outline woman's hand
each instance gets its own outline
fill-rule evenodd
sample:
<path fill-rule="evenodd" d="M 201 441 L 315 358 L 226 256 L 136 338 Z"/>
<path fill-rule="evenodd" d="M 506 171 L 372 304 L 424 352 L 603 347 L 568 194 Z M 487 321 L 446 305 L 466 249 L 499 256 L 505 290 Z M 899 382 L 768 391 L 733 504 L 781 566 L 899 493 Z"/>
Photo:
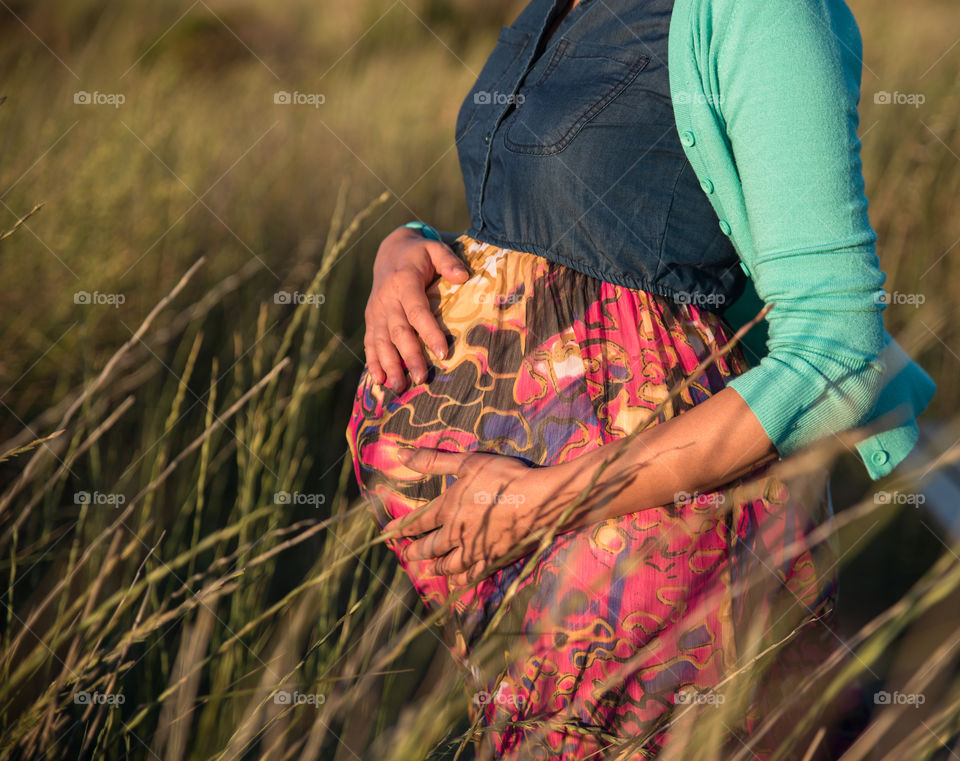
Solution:
<path fill-rule="evenodd" d="M 377 384 L 386 383 L 393 391 L 400 392 L 406 388 L 405 364 L 414 383 L 420 383 L 427 377 L 426 357 L 418 336 L 436 357 L 444 358 L 447 350 L 446 338 L 432 312 L 426 294 L 426 287 L 439 275 L 455 283 L 464 283 L 470 275 L 461 261 L 446 244 L 423 237 L 417 230 L 401 226 L 387 236 L 380 245 L 374 264 L 373 286 L 365 311 L 365 330 L 364 343 L 367 367 Z"/>
<path fill-rule="evenodd" d="M 433 560 L 431 572 L 448 576 L 452 587 L 467 586 L 489 574 L 482 572 L 515 549 L 535 541 L 530 534 L 548 524 L 550 514 L 557 515 L 559 481 L 554 470 L 548 467 L 532 468 L 512 457 L 479 453 L 455 453 L 425 448 L 401 450 L 398 457 L 405 466 L 420 473 L 435 475 L 455 475 L 457 480 L 412 520 L 407 516 L 391 521 L 384 526 L 384 532 L 394 530 L 405 521 L 411 521 L 397 532 L 397 536 L 414 537 L 427 535 L 408 544 L 402 552 L 403 560 Z"/>

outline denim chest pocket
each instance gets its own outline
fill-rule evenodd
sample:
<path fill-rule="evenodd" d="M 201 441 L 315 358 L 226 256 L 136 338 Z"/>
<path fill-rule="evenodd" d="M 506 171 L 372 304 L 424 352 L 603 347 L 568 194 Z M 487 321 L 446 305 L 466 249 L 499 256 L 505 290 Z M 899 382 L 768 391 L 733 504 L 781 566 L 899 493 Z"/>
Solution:
<path fill-rule="evenodd" d="M 509 94 L 498 91 L 497 87 L 502 87 L 507 75 L 517 62 L 531 37 L 529 33 L 504 25 L 499 34 L 497 44 L 487 59 L 472 89 L 461 105 L 456 123 L 455 136 L 458 141 L 471 125 L 481 107 L 497 103 Z"/>
<path fill-rule="evenodd" d="M 504 145 L 514 153 L 546 155 L 560 152 L 567 147 L 586 123 L 593 119 L 628 86 L 649 63 L 649 57 L 632 48 L 602 44 L 570 41 L 562 37 L 549 61 L 533 82 L 520 88 L 516 107 L 505 121 Z M 530 73 L 535 74 L 536 66 Z"/>

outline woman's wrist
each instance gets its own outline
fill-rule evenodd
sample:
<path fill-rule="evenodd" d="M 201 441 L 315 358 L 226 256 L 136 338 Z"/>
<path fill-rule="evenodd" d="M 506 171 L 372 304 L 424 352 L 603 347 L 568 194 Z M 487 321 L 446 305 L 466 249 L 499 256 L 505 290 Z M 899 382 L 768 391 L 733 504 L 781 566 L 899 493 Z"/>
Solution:
<path fill-rule="evenodd" d="M 407 223 L 396 229 L 402 231 L 410 230 L 414 234 L 430 240 L 435 240 L 443 243 L 451 248 L 461 235 L 457 233 L 440 231 L 425 223 L 417 221 Z"/>
<path fill-rule="evenodd" d="M 433 227 L 421 221 L 413 221 L 405 224 L 401 227 L 412 229 L 418 231 L 423 237 L 440 242 L 443 240 L 441 234 Z"/>
<path fill-rule="evenodd" d="M 535 476 L 539 481 L 537 492 L 546 496 L 538 503 L 536 522 L 537 526 L 550 529 L 555 528 L 557 534 L 578 529 L 591 523 L 591 514 L 598 504 L 598 498 L 604 489 L 603 474 L 592 487 L 590 481 L 592 473 L 585 472 L 585 467 L 595 459 L 586 455 L 571 461 L 534 469 Z M 602 520 L 602 516 L 595 519 Z"/>

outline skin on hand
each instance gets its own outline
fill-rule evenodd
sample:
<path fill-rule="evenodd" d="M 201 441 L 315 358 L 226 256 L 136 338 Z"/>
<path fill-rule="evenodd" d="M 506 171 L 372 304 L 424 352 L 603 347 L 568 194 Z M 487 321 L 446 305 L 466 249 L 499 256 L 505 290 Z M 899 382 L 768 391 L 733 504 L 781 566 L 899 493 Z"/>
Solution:
<path fill-rule="evenodd" d="M 435 357 L 444 358 L 447 351 L 447 339 L 431 309 L 426 293 L 427 286 L 439 276 L 455 283 L 464 283 L 469 277 L 469 272 L 450 247 L 441 242 L 425 238 L 415 229 L 400 227 L 386 237 L 380 245 L 374 264 L 373 284 L 365 311 L 365 327 L 364 346 L 369 373 L 378 385 L 386 383 L 394 392 L 402 392 L 407 386 L 404 364 L 414 383 L 421 383 L 427 378 L 427 358 L 423 347 L 428 346 Z"/>
<path fill-rule="evenodd" d="M 494 454 L 446 452 L 427 448 L 401 450 L 398 457 L 405 466 L 418 473 L 433 475 L 454 475 L 458 479 L 437 498 L 411 516 L 391 520 L 382 531 L 406 537 L 420 537 L 405 547 L 401 555 L 405 561 L 433 560 L 425 569 L 427 573 L 448 575 L 451 586 L 465 586 L 482 578 L 484 570 L 526 543 L 548 513 L 549 494 L 555 485 L 556 472 L 550 468 L 531 468 L 516 458 Z"/>

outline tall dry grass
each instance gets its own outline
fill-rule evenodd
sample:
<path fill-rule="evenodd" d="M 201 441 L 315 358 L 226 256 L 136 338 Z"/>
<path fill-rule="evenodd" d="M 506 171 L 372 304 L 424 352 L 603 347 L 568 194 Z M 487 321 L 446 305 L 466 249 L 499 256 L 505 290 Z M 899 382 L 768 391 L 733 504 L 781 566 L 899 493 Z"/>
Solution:
<path fill-rule="evenodd" d="M 6 74 L 0 107 L 0 252 L 4 278 L 0 351 L 0 573 L 3 579 L 0 654 L 0 758 L 395 759 L 470 757 L 472 686 L 442 645 L 442 612 L 425 612 L 356 496 L 342 431 L 361 364 L 362 310 L 376 244 L 393 225 L 417 217 L 454 231 L 467 225 L 451 130 L 457 109 L 497 32 L 522 3 L 360 2 L 349 4 L 222 2 L 105 6 L 86 1 L 44 7 L 18 2 L 1 9 L 0 56 Z M 960 719 L 956 658 L 957 547 L 928 513 L 876 501 L 877 488 L 911 494 L 955 464 L 958 341 L 956 310 L 960 127 L 956 6 L 932 0 L 911 7 L 889 2 L 854 5 L 865 41 L 862 155 L 888 290 L 925 295 L 924 305 L 890 304 L 887 327 L 931 372 L 941 388 L 926 418 L 946 423 L 945 438 L 883 484 L 868 484 L 843 445 L 812 457 L 834 462 L 839 517 L 821 531 L 840 542 L 847 585 L 885 603 L 870 605 L 841 591 L 841 605 L 858 611 L 838 633 L 837 655 L 797 691 L 822 698 L 818 721 L 802 739 L 847 734 L 842 685 L 860 682 L 868 695 L 883 687 L 927 695 L 924 706 L 872 706 L 844 760 L 946 758 Z M 731 696 L 723 711 L 691 710 L 672 718 L 689 739 L 684 759 L 715 758 L 722 726 L 777 651 L 756 651 L 722 689 Z M 275 105 L 277 90 L 324 93 L 322 108 Z M 923 92 L 922 108 L 875 103 L 876 91 Z M 125 95 L 120 108 L 74 104 L 79 90 Z M 861 572 L 889 565 L 898 552 L 896 584 L 885 590 Z M 804 758 L 808 745 L 784 746 L 782 758 Z M 106 303 L 75 303 L 80 292 L 107 296 Z M 282 293 L 301 293 L 302 303 L 283 303 Z M 315 699 L 295 704 L 294 691 Z"/>

